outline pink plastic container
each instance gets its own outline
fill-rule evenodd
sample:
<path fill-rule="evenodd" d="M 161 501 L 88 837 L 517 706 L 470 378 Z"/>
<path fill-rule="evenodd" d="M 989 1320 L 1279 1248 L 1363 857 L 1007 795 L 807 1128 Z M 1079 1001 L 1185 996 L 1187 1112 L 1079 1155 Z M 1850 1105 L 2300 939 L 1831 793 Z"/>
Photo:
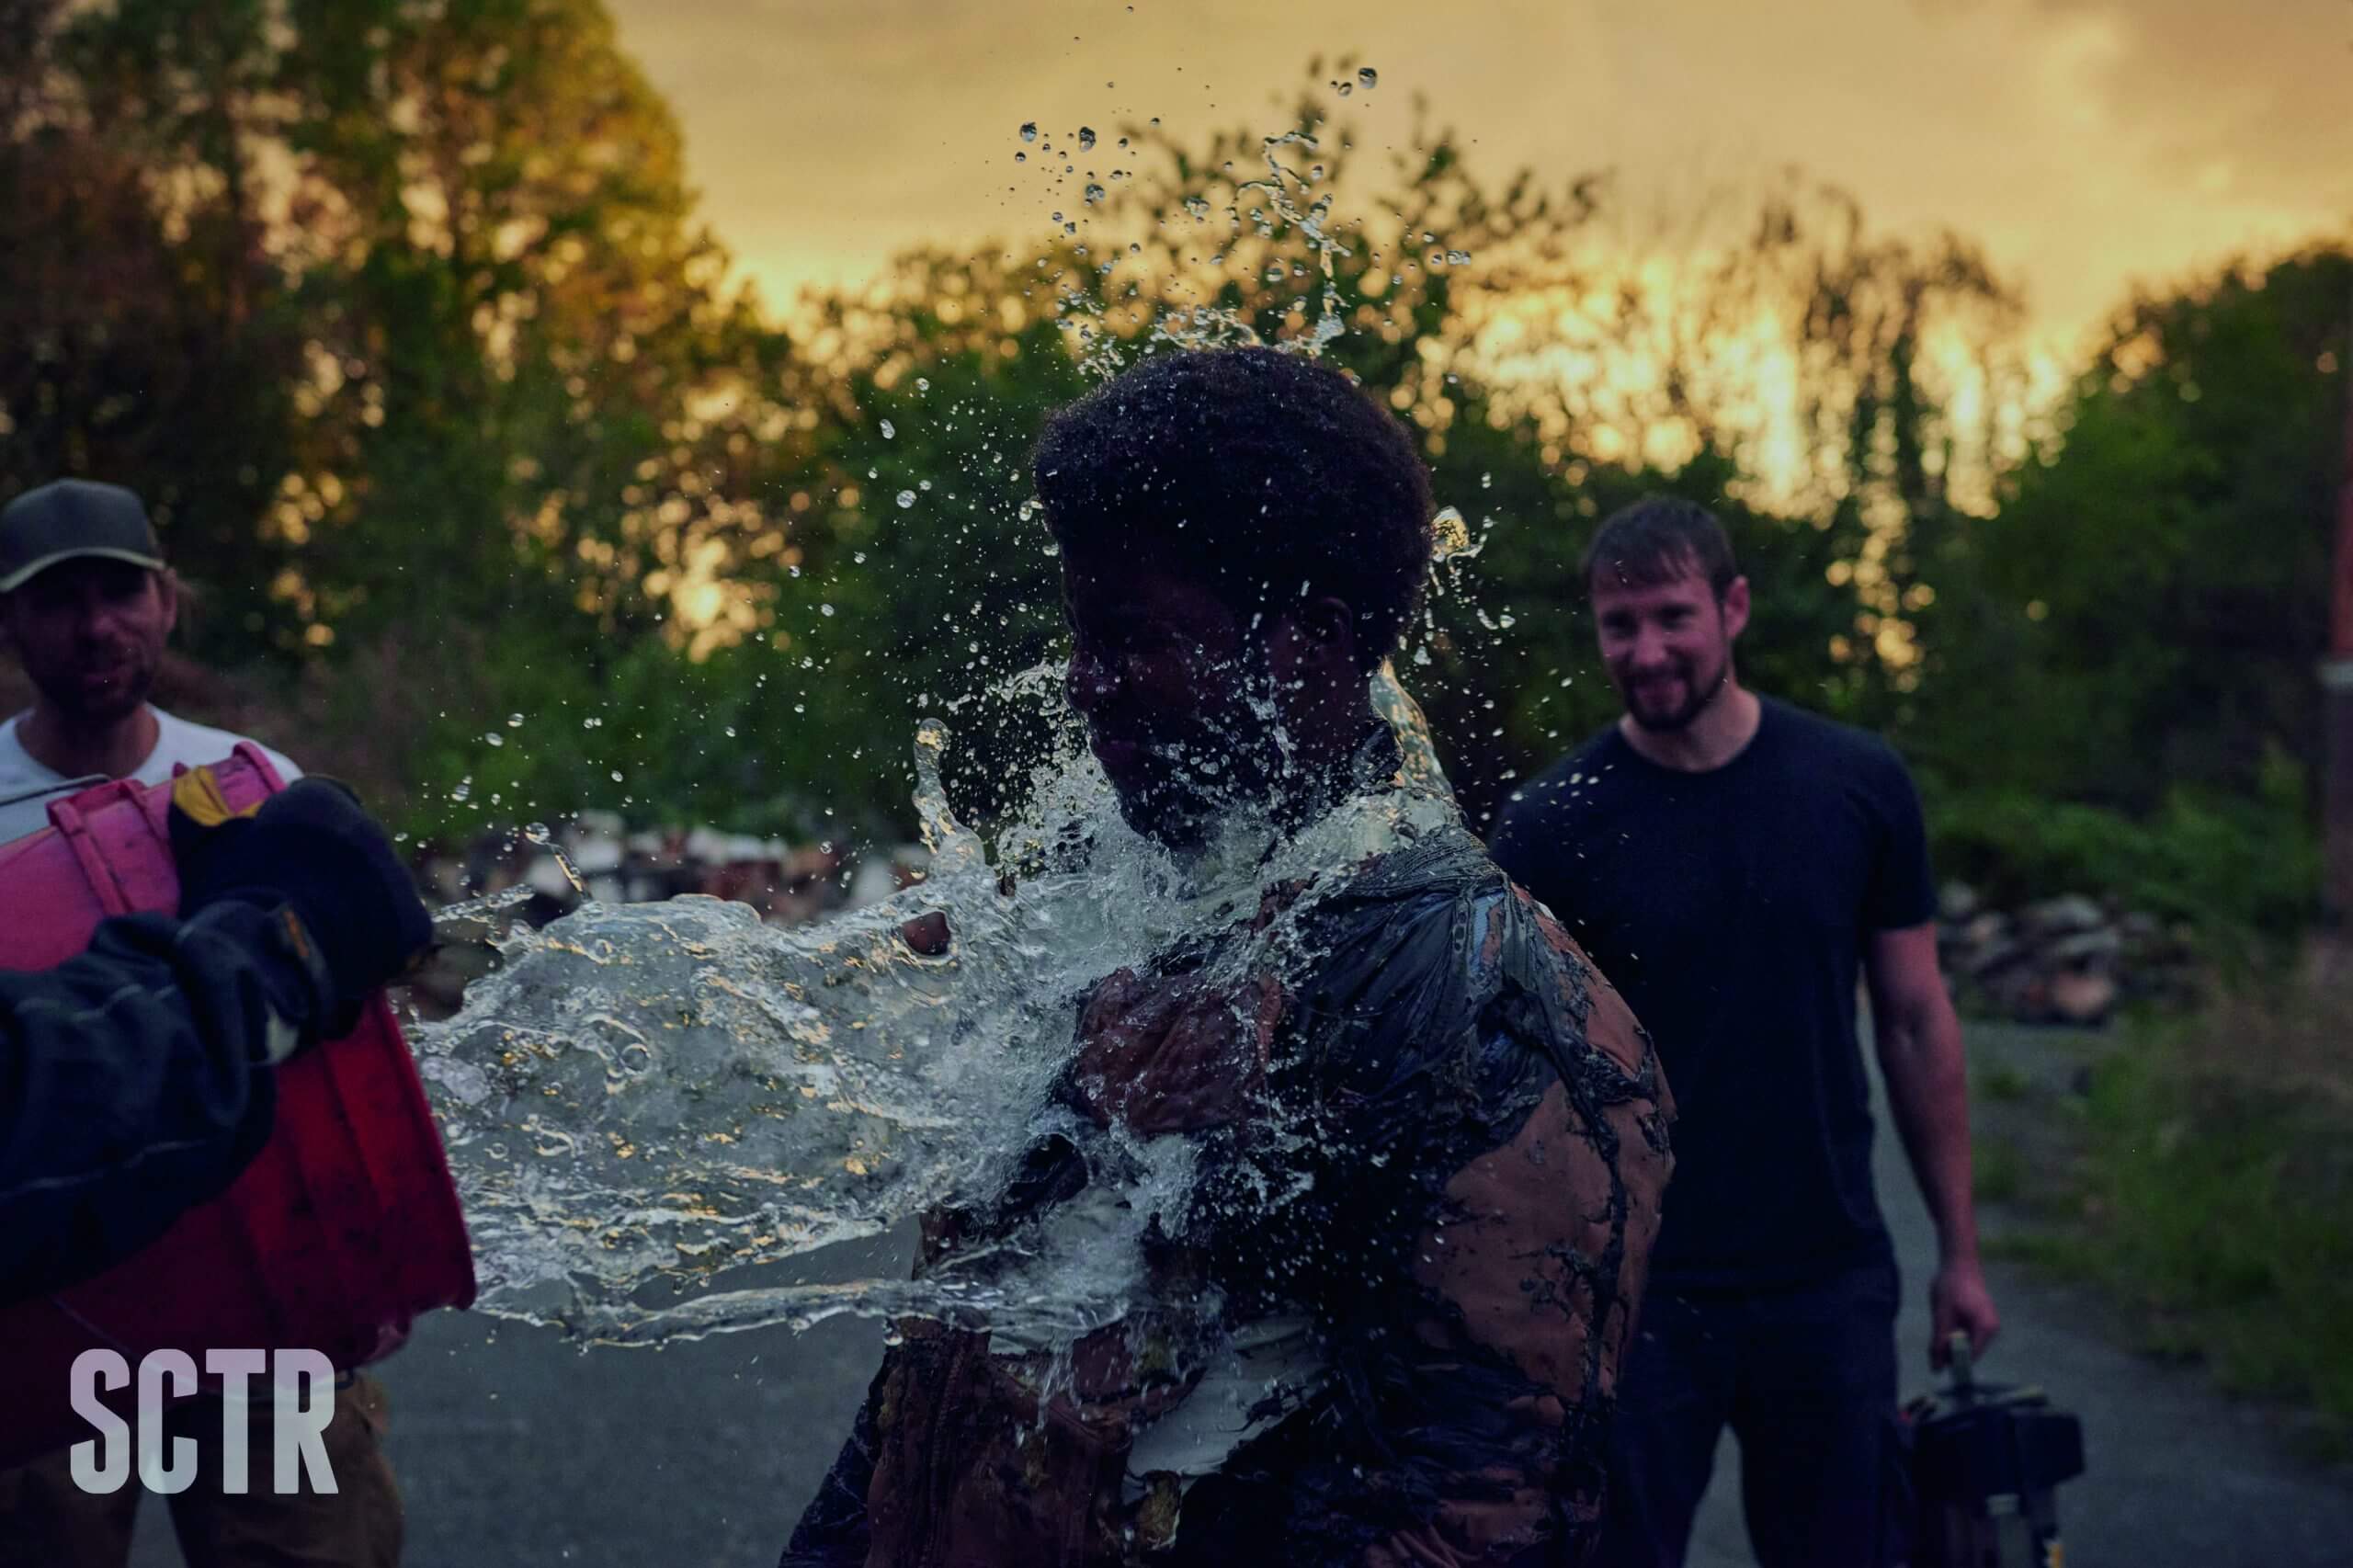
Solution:
<path fill-rule="evenodd" d="M 315 1348 L 343 1369 L 367 1364 L 397 1349 L 418 1312 L 471 1304 L 476 1290 L 470 1245 L 440 1141 L 408 1050 L 384 998 L 376 997 L 351 1035 L 302 1053 L 278 1069 L 278 1098 L 271 1140 L 223 1195 L 186 1213 L 154 1245 L 100 1277 L 47 1298 L 0 1310 L 0 1465 L 18 1462 L 92 1435 L 69 1404 L 69 1367 L 85 1348 L 113 1347 L 134 1367 L 151 1348 L 187 1350 L 201 1367 L 210 1347 Z M 119 914 L 176 910 L 179 892 L 165 824 L 171 788 L 115 780 L 51 804 L 51 829 L 0 850 L 0 968 L 49 968 L 81 952 L 99 920 Z M 260 750 L 243 743 L 214 770 L 232 810 L 242 810 L 284 787 Z"/>

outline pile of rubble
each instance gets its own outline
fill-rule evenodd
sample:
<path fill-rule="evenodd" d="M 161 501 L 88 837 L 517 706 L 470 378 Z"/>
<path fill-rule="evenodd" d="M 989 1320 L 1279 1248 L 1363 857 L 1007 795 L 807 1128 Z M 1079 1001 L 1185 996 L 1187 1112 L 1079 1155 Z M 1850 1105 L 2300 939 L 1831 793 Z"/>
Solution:
<path fill-rule="evenodd" d="M 417 868 L 429 897 L 444 904 L 528 884 L 534 895 L 528 917 L 538 923 L 567 912 L 585 898 L 608 903 L 654 901 L 687 894 L 701 894 L 747 903 L 772 925 L 811 923 L 835 910 L 870 903 L 919 879 L 929 857 L 921 846 L 907 846 L 855 859 L 834 842 L 793 846 L 782 839 L 725 834 L 705 827 L 628 833 L 618 814 L 590 812 L 540 838 L 509 831 L 483 835 L 461 858 L 436 856 Z"/>
<path fill-rule="evenodd" d="M 2126 1004 L 2137 1002 L 2183 1003 L 2194 996 L 2199 960 L 2191 928 L 2078 894 L 2067 894 L 2007 911 L 1985 907 L 1973 889 L 1955 882 L 1943 889 L 1938 926 L 1939 957 L 1961 1012 L 2026 1022 L 2097 1026 Z"/>

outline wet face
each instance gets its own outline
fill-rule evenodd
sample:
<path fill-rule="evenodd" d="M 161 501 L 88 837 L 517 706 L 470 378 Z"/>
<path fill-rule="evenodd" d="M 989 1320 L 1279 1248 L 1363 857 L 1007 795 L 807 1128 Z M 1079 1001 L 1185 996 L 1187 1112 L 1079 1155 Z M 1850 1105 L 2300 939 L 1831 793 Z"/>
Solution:
<path fill-rule="evenodd" d="M 1269 618 L 1254 626 L 1200 582 L 1122 562 L 1081 562 L 1064 555 L 1065 606 L 1074 638 L 1066 696 L 1087 727 L 1091 748 L 1119 796 L 1123 815 L 1140 832 L 1179 848 L 1198 846 L 1234 810 L 1264 805 L 1282 786 L 1304 744 L 1325 724 L 1323 698 L 1332 688 L 1327 640 L 1302 631 L 1298 615 Z"/>
<path fill-rule="evenodd" d="M 0 619 L 30 679 L 58 715 L 77 725 L 103 724 L 137 711 L 153 687 L 176 613 L 176 592 L 169 576 L 128 562 L 102 558 L 79 558 L 59 562 L 0 598 Z"/>
<path fill-rule="evenodd" d="M 1696 573 L 1684 573 L 1664 583 L 1639 585 L 1597 578 L 1591 590 L 1600 653 L 1633 722 L 1653 733 L 1678 732 L 1692 723 L 1728 684 L 1733 667 L 1732 643 L 1748 621 L 1749 594 L 1745 578 L 1734 579 L 1720 601 L 1709 584 Z"/>

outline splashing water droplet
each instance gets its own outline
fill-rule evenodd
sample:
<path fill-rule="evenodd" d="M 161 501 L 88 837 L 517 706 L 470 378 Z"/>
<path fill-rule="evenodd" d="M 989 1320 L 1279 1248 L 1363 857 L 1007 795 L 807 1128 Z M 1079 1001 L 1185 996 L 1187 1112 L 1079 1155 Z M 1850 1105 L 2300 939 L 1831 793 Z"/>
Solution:
<path fill-rule="evenodd" d="M 1467 522 L 1458 508 L 1449 506 L 1440 509 L 1432 519 L 1434 540 L 1432 562 L 1435 566 L 1474 555 Z"/>
<path fill-rule="evenodd" d="M 512 729 L 519 729 L 525 723 L 525 717 L 522 713 L 515 712 L 508 715 L 506 722 L 508 727 Z"/>
<path fill-rule="evenodd" d="M 1024 122 L 1019 128 L 1018 135 L 1024 142 L 1034 143 L 1039 136 L 1038 128 L 1035 122 Z"/>
<path fill-rule="evenodd" d="M 822 616 L 832 619 L 836 613 L 835 607 L 830 603 L 821 603 L 819 608 Z"/>
<path fill-rule="evenodd" d="M 1105 199 L 1107 193 L 1105 188 L 1101 184 L 1090 182 L 1085 187 L 1084 199 L 1089 205 L 1098 203 Z"/>
<path fill-rule="evenodd" d="M 1092 150 L 1097 142 L 1097 135 L 1092 128 L 1082 126 L 1077 132 L 1078 144 L 1082 150 Z"/>
<path fill-rule="evenodd" d="M 1357 80 L 1363 88 L 1370 90 L 1377 87 L 1379 79 L 1377 71 L 1370 67 L 1364 67 L 1359 69 L 1357 74 Z"/>
<path fill-rule="evenodd" d="M 496 731 L 493 731 L 485 733 L 483 737 L 485 743 L 494 747 L 503 747 L 505 744 L 505 736 Z"/>
<path fill-rule="evenodd" d="M 895 428 L 893 423 L 887 418 L 881 421 L 879 427 L 881 434 L 885 439 L 893 439 L 895 436 Z"/>
<path fill-rule="evenodd" d="M 910 489 L 903 489 L 896 494 L 896 504 L 903 509 L 914 507 L 916 498 L 915 493 Z"/>

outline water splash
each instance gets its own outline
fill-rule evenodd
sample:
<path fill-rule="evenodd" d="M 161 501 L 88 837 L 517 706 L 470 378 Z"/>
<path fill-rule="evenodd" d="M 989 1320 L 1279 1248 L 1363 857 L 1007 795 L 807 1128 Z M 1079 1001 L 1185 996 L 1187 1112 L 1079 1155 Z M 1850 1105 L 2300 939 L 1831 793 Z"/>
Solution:
<path fill-rule="evenodd" d="M 1339 312 L 1336 260 L 1354 254 L 1331 234 L 1327 227 L 1333 203 L 1329 194 L 1313 199 L 1303 209 L 1299 202 L 1313 189 L 1313 177 L 1284 164 L 1280 150 L 1293 146 L 1313 153 L 1319 146 L 1316 137 L 1302 130 L 1263 139 L 1262 153 L 1269 173 L 1264 179 L 1246 182 L 1236 189 L 1237 202 L 1244 193 L 1256 191 L 1266 195 L 1281 219 L 1303 233 L 1324 278 L 1320 312 L 1303 350 L 1313 356 L 1345 332 L 1345 323 Z M 1263 233 L 1273 234 L 1272 222 L 1254 213 Z"/>
<path fill-rule="evenodd" d="M 1355 254 L 1333 232 L 1331 194 L 1313 194 L 1322 165 L 1302 163 L 1297 154 L 1313 154 L 1321 145 L 1310 131 L 1296 130 L 1260 139 L 1264 176 L 1237 183 L 1225 213 L 1235 237 L 1246 233 L 1272 241 L 1286 225 L 1302 236 L 1321 278 L 1315 321 L 1302 338 L 1282 340 L 1276 346 L 1316 358 L 1347 330 L 1340 301 L 1337 262 Z M 1058 294 L 1059 324 L 1072 336 L 1080 367 L 1091 379 L 1108 380 L 1140 357 L 1165 349 L 1221 348 L 1263 344 L 1245 308 L 1214 304 L 1180 305 L 1165 301 L 1156 310 L 1147 329 L 1131 341 L 1109 327 L 1104 301 L 1093 290 L 1065 286 Z M 1206 197 L 1185 197 L 1182 209 L 1195 222 L 1209 222 L 1215 210 Z M 1108 200 L 1104 187 L 1090 180 L 1082 189 L 1086 206 L 1096 207 Z M 1290 265 L 1273 261 L 1263 275 L 1267 284 L 1279 284 L 1292 275 Z M 1074 233 L 1076 225 L 1056 210 L 1052 221 Z M 1110 262 L 1097 268 L 1108 277 Z"/>
<path fill-rule="evenodd" d="M 1188 940 L 1227 930 L 1263 888 L 1354 863 L 1397 836 L 1453 820 L 1453 808 L 1419 710 L 1384 666 L 1372 696 L 1401 733 L 1404 789 L 1351 800 L 1290 840 L 1241 815 L 1210 850 L 1183 865 L 1124 824 L 1108 783 L 1065 724 L 1058 751 L 1038 768 L 1031 804 L 991 847 L 951 812 L 939 773 L 949 734 L 935 721 L 917 731 L 915 806 L 933 860 L 926 881 L 813 928 L 767 928 L 746 906 L 696 896 L 628 906 L 590 903 L 542 930 L 508 937 L 499 971 L 474 985 L 456 1017 L 418 1027 L 415 1042 L 476 1243 L 481 1309 L 606 1343 L 646 1343 L 783 1322 L 803 1326 L 838 1312 L 927 1315 L 1061 1346 L 1131 1306 L 1147 1225 L 1181 1209 L 1191 1171 L 1183 1139 L 1141 1141 L 1081 1121 L 1049 1093 L 1074 1056 L 1076 1004 L 1096 981 Z M 821 1285 L 771 1283 L 758 1270 L 833 1244 L 878 1234 L 945 1201 L 999 1192 L 1040 1138 L 1071 1138 L 1122 1204 L 1011 1262 L 979 1252 L 919 1281 L 871 1278 Z M 1005 682 L 998 699 L 1058 703 L 1062 671 L 1049 665 Z"/>

